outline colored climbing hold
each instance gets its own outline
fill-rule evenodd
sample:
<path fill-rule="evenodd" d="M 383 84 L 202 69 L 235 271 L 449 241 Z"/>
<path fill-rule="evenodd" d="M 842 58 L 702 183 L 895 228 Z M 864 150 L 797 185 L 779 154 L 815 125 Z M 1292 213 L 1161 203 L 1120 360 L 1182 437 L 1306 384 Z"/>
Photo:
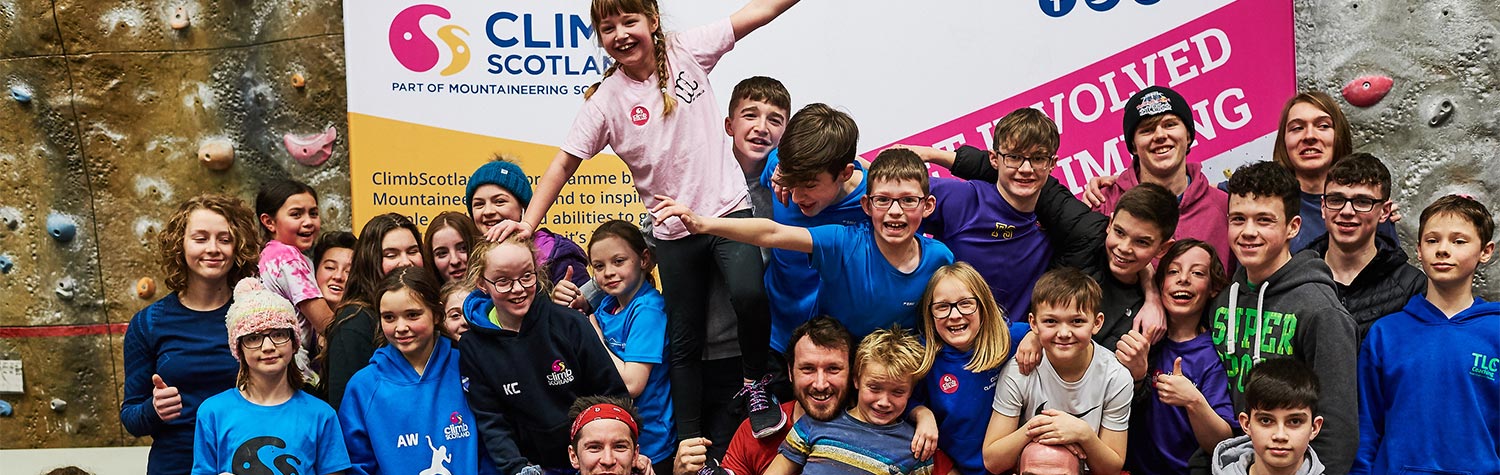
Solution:
<path fill-rule="evenodd" d="M 67 403 L 66 401 L 59 399 L 55 398 L 50 401 L 49 406 L 53 411 L 60 412 L 66 409 Z"/>
<path fill-rule="evenodd" d="M 0 417 L 9 417 L 13 415 L 13 409 L 10 403 L 4 400 L 0 400 Z"/>
<path fill-rule="evenodd" d="M 136 285 L 137 296 L 142 299 L 150 299 L 155 296 L 156 289 L 156 285 L 154 281 L 151 277 L 144 277 L 139 279 Z"/>
<path fill-rule="evenodd" d="M 205 167 L 215 171 L 222 171 L 226 170 L 232 166 L 235 154 L 233 146 L 227 140 L 221 139 L 211 139 L 201 143 L 198 152 L 198 157 L 200 161 Z"/>
<path fill-rule="evenodd" d="M 61 243 L 66 243 L 71 241 L 76 235 L 76 225 L 72 217 L 54 212 L 49 215 L 46 222 L 46 227 L 49 234 L 57 241 Z"/>
<path fill-rule="evenodd" d="M 12 86 L 9 91 L 12 98 L 16 101 L 23 104 L 28 103 L 32 100 L 32 93 L 27 87 L 16 85 L 18 86 Z"/>
<path fill-rule="evenodd" d="M 304 76 L 300 73 L 293 73 L 290 80 L 292 86 L 299 89 L 303 88 L 306 84 L 306 80 Z"/>
<path fill-rule="evenodd" d="M 332 155 L 333 145 L 337 138 L 336 128 L 329 126 L 326 130 L 319 134 L 307 136 L 299 136 L 289 133 L 283 135 L 284 146 L 296 161 L 306 166 L 317 166 L 322 164 Z"/>
<path fill-rule="evenodd" d="M 56 290 L 55 291 L 58 297 L 64 300 L 69 300 L 73 298 L 77 289 L 76 281 L 71 277 L 65 277 L 58 281 Z"/>
<path fill-rule="evenodd" d="M 14 263 L 11 257 L 7 255 L 0 255 L 0 273 L 9 274 L 14 268 Z"/>
<path fill-rule="evenodd" d="M 177 6 L 170 22 L 170 27 L 175 30 L 182 30 L 190 25 L 190 20 L 184 6 Z"/>
<path fill-rule="evenodd" d="M 1390 91 L 1394 81 L 1389 77 L 1377 75 L 1360 76 L 1352 80 L 1340 91 L 1349 104 L 1359 107 L 1370 107 L 1380 102 Z"/>

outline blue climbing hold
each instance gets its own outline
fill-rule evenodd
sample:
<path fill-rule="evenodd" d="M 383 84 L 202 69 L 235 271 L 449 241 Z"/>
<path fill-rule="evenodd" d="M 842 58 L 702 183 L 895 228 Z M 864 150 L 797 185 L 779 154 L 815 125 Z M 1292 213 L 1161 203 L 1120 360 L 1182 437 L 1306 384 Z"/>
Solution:
<path fill-rule="evenodd" d="M 54 212 L 49 215 L 46 222 L 46 227 L 49 234 L 57 241 L 61 243 L 66 243 L 71 241 L 76 235 L 76 225 L 73 219 L 68 216 Z"/>
<path fill-rule="evenodd" d="M 32 92 L 23 86 L 12 86 L 9 91 L 12 98 L 16 101 L 22 103 L 29 103 L 32 99 Z"/>
<path fill-rule="evenodd" d="M 10 256 L 6 255 L 0 255 L 0 273 L 8 274 L 12 271 L 14 267 L 14 263 Z"/>
<path fill-rule="evenodd" d="M 13 413 L 13 409 L 11 405 L 6 401 L 0 399 L 0 417 L 10 417 Z"/>

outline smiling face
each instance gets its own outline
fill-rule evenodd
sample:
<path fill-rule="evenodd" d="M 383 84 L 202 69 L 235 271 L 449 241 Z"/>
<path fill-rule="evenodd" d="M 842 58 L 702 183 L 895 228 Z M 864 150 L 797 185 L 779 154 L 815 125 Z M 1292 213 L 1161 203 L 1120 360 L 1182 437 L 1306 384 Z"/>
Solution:
<path fill-rule="evenodd" d="M 425 361 L 430 354 L 434 344 L 434 316 L 420 298 L 409 289 L 405 288 L 384 293 L 379 302 L 381 330 L 388 342 L 410 360 L 415 358 Z"/>
<path fill-rule="evenodd" d="M 1330 181 L 1326 184 L 1321 212 L 1331 243 L 1347 249 L 1352 249 L 1372 244 L 1378 225 L 1386 220 L 1390 216 L 1391 203 L 1383 200 L 1379 187 L 1367 184 L 1355 185 L 1345 185 Z M 1374 209 L 1364 212 L 1356 211 L 1354 202 L 1362 200 L 1376 201 Z M 1329 209 L 1328 204 L 1330 199 L 1343 200 L 1347 202 L 1338 210 Z"/>
<path fill-rule="evenodd" d="M 637 13 L 617 13 L 602 18 L 598 21 L 597 30 L 602 47 L 627 75 L 638 81 L 644 80 L 656 71 L 655 52 L 652 36 L 659 26 L 656 18 Z"/>
<path fill-rule="evenodd" d="M 934 285 L 929 310 L 932 314 L 934 330 L 938 337 L 947 345 L 961 352 L 967 352 L 973 348 L 983 324 L 981 317 L 984 313 L 979 307 L 983 305 L 977 295 L 957 277 L 943 278 Z M 935 306 L 948 308 L 946 316 L 931 308 Z"/>
<path fill-rule="evenodd" d="M 467 268 L 469 249 L 458 229 L 450 226 L 441 229 L 432 234 L 431 251 L 440 278 L 445 281 L 462 279 Z"/>
<path fill-rule="evenodd" d="M 882 376 L 887 373 L 884 365 L 874 362 L 869 362 L 862 368 L 861 375 L 855 386 L 857 393 L 857 402 L 851 414 L 857 419 L 875 425 L 885 425 L 899 421 L 906 408 L 912 389 L 911 380 L 894 380 Z"/>
<path fill-rule="evenodd" d="M 803 215 L 810 217 L 816 216 L 829 207 L 845 197 L 844 184 L 853 175 L 854 167 L 851 163 L 838 176 L 823 171 L 818 173 L 813 180 L 804 183 L 790 184 L 786 187 L 790 194 L 790 200 L 796 205 Z"/>
<path fill-rule="evenodd" d="M 327 249 L 324 253 L 315 272 L 315 277 L 324 299 L 331 308 L 335 308 L 341 303 L 351 266 L 353 253 L 353 249 L 336 247 Z"/>
<path fill-rule="evenodd" d="M 848 349 L 818 347 L 810 337 L 804 336 L 794 344 L 790 373 L 795 398 L 808 416 L 821 421 L 829 421 L 837 416 L 849 383 L 848 358 Z"/>
<path fill-rule="evenodd" d="M 1157 225 L 1148 221 L 1140 219 L 1128 211 L 1120 210 L 1115 212 L 1109 223 L 1105 241 L 1105 249 L 1110 270 L 1116 279 L 1126 283 L 1136 282 L 1139 278 L 1139 273 L 1154 260 L 1160 258 L 1170 246 L 1172 240 L 1165 238 Z"/>
<path fill-rule="evenodd" d="M 199 208 L 191 212 L 187 218 L 182 245 L 189 279 L 196 279 L 213 282 L 217 282 L 226 280 L 232 268 L 235 239 L 228 221 L 224 216 L 212 210 Z"/>
<path fill-rule="evenodd" d="M 1284 146 L 1291 163 L 1293 171 L 1301 175 L 1310 173 L 1315 175 L 1325 173 L 1333 166 L 1335 145 L 1338 139 L 1331 115 L 1308 102 L 1299 102 L 1291 107 L 1283 124 L 1284 132 Z"/>
<path fill-rule="evenodd" d="M 316 199 L 309 193 L 300 193 L 287 198 L 274 216 L 266 214 L 259 215 L 262 225 L 271 233 L 274 240 L 293 246 L 300 250 L 305 251 L 313 246 L 321 228 L 320 213 Z"/>
<path fill-rule="evenodd" d="M 1199 318 L 1210 300 L 1215 296 L 1211 294 L 1212 281 L 1210 274 L 1213 263 L 1210 254 L 1202 248 L 1194 247 L 1175 258 L 1172 262 L 1164 263 L 1164 267 L 1158 271 L 1165 274 L 1160 288 L 1162 306 L 1170 319 L 1186 318 L 1195 321 Z"/>
<path fill-rule="evenodd" d="M 1481 242 L 1478 231 L 1472 222 L 1454 213 L 1440 213 L 1431 217 L 1423 224 L 1418 246 L 1419 259 L 1431 285 L 1436 286 L 1472 286 L 1472 278 L 1479 264 L 1488 262 L 1493 256 L 1495 244 Z"/>
<path fill-rule="evenodd" d="M 868 182 L 868 195 L 861 199 L 864 210 L 870 217 L 878 239 L 890 245 L 900 245 L 910 242 L 920 226 L 923 219 L 931 214 L 935 208 L 935 198 L 923 192 L 919 182 L 911 180 L 888 181 L 884 180 L 872 180 Z M 899 201 L 914 199 L 919 201 L 914 209 L 906 209 Z M 886 207 L 877 206 L 876 201 L 891 200 Z"/>
<path fill-rule="evenodd" d="M 1162 114 L 1142 121 L 1138 126 L 1132 139 L 1135 153 L 1141 167 L 1150 175 L 1160 177 L 1175 176 L 1184 173 L 1185 158 L 1192 144 L 1187 127 L 1178 116 L 1171 114 Z"/>
<path fill-rule="evenodd" d="M 786 128 L 788 112 L 784 109 L 759 100 L 744 99 L 740 101 L 725 120 L 725 132 L 732 138 L 734 155 L 743 161 L 758 162 L 764 160 L 773 148 L 777 147 Z"/>
<path fill-rule="evenodd" d="M 492 248 L 485 255 L 485 269 L 478 284 L 485 294 L 490 296 L 498 314 L 511 319 L 520 319 L 528 312 L 536 295 L 536 268 L 533 255 L 527 247 L 516 243 L 506 242 Z M 503 280 L 509 281 L 510 285 L 499 285 L 494 282 Z M 530 285 L 522 285 L 528 275 L 530 278 Z"/>
<path fill-rule="evenodd" d="M 1253 409 L 1248 413 L 1241 413 L 1238 417 L 1240 424 L 1250 438 L 1256 455 L 1255 464 L 1265 464 L 1267 469 L 1260 473 L 1294 473 L 1302 463 L 1310 441 L 1320 433 L 1323 417 L 1314 417 L 1307 407 L 1294 409 L 1277 409 L 1269 410 Z"/>
<path fill-rule="evenodd" d="M 492 184 L 484 184 L 476 188 L 470 203 L 470 215 L 482 234 L 486 232 L 493 226 L 505 220 L 519 221 L 523 213 L 523 209 L 520 203 L 513 194 L 498 185 Z"/>
<path fill-rule="evenodd" d="M 623 422 L 611 419 L 595 419 L 579 429 L 576 443 L 569 446 L 568 451 L 571 464 L 579 471 L 580 475 L 627 475 L 632 473 L 632 467 L 638 452 L 637 444 L 632 440 L 629 426 Z"/>
<path fill-rule="evenodd" d="M 422 267 L 424 264 L 420 246 L 416 237 L 410 230 L 403 228 L 398 228 L 386 233 L 382 239 L 381 254 L 381 262 L 382 276 L 399 267 L 405 266 Z"/>
<path fill-rule="evenodd" d="M 448 295 L 444 304 L 444 326 L 447 332 L 454 340 L 458 340 L 469 328 L 467 321 L 464 316 L 462 306 L 467 295 L 463 292 L 453 292 Z"/>
<path fill-rule="evenodd" d="M 618 300 L 626 300 L 633 296 L 639 289 L 649 270 L 645 257 L 638 253 L 623 239 L 611 236 L 598 239 L 590 245 L 590 267 L 593 271 L 594 279 L 600 289 Z"/>
<path fill-rule="evenodd" d="M 271 380 L 282 380 L 297 345 L 292 340 L 293 330 L 288 328 L 266 330 L 261 333 L 272 336 L 262 338 L 260 348 L 250 348 L 245 345 L 247 337 L 240 337 L 240 351 L 244 362 L 252 374 L 256 374 Z M 282 344 L 275 344 L 273 340 L 283 340 Z"/>
<path fill-rule="evenodd" d="M 991 163 L 999 172 L 997 183 L 998 188 L 1007 201 L 1013 204 L 1020 203 L 1030 203 L 1034 204 L 1048 176 L 1056 165 L 1054 151 L 1040 145 L 1022 148 L 1006 146 L 991 152 Z M 1039 168 L 1032 165 L 1029 160 L 1022 160 L 1017 167 L 1006 166 L 1004 155 L 1010 155 L 1022 157 L 1048 157 L 1047 164 Z"/>
<path fill-rule="evenodd" d="M 1092 336 L 1102 328 L 1103 314 L 1090 315 L 1073 305 L 1056 305 L 1034 301 L 1034 311 L 1030 316 L 1032 330 L 1036 333 L 1047 358 L 1055 364 L 1081 361 L 1085 361 L 1092 356 Z"/>
<path fill-rule="evenodd" d="M 1234 253 L 1239 262 L 1254 274 L 1265 270 L 1278 268 L 1289 257 L 1288 242 L 1299 233 L 1300 215 L 1286 219 L 1285 206 L 1279 197 L 1230 194 L 1229 199 L 1229 235 Z"/>

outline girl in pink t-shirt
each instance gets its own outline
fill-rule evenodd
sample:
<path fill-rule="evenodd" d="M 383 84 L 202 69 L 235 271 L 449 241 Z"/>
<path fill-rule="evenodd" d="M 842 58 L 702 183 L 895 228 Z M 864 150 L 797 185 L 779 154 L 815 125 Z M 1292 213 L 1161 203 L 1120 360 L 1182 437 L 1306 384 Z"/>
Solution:
<path fill-rule="evenodd" d="M 585 95 L 587 99 L 557 155 L 541 178 L 521 223 L 502 223 L 503 232 L 535 230 L 567 181 L 583 162 L 608 146 L 627 164 L 642 202 L 649 209 L 668 196 L 706 216 L 750 217 L 747 189 L 723 128 L 723 113 L 707 77 L 722 55 L 732 49 L 736 41 L 782 14 L 797 0 L 753 0 L 726 19 L 668 36 L 663 32 L 656 0 L 593 0 L 590 14 L 601 46 L 615 62 Z M 749 383 L 765 376 L 769 331 L 761 255 L 754 246 L 705 235 L 691 237 L 680 221 L 673 219 L 653 229 L 668 315 L 670 377 L 679 438 L 697 437 L 700 433 L 702 386 L 700 361 L 705 335 L 708 288 L 715 268 L 725 276 L 734 303 L 752 421 L 758 430 L 784 425 L 774 402 L 760 386 Z"/>
<path fill-rule="evenodd" d="M 273 179 L 261 185 L 256 197 L 255 210 L 267 240 L 258 263 L 260 278 L 267 289 L 291 302 L 296 307 L 302 338 L 298 345 L 307 350 L 307 356 L 316 357 L 320 352 L 319 338 L 333 320 L 334 314 L 321 292 L 311 261 L 304 253 L 314 246 L 321 230 L 320 210 L 316 191 L 305 183 L 289 179 Z M 310 362 L 298 360 L 298 367 L 315 386 L 318 382 L 321 368 L 309 366 Z"/>

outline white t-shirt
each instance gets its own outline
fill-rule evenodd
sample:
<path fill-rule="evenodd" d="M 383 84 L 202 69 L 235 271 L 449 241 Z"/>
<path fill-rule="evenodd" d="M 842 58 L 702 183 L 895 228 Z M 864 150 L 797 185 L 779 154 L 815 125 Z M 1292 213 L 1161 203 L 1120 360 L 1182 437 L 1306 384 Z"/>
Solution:
<path fill-rule="evenodd" d="M 1127 431 L 1133 393 L 1133 381 L 1127 369 L 1117 361 L 1113 353 L 1096 343 L 1091 343 L 1094 347 L 1093 357 L 1082 378 L 1075 382 L 1064 382 L 1044 354 L 1042 361 L 1031 375 L 1022 375 L 1014 359 L 1004 366 L 992 405 L 994 411 L 1004 416 L 1017 417 L 1022 425 L 1045 409 L 1053 409 L 1071 414 L 1086 422 L 1096 430 L 1102 428 L 1118 432 Z"/>
<path fill-rule="evenodd" d="M 721 216 L 748 207 L 745 178 L 732 154 L 730 137 L 724 132 L 723 123 L 726 111 L 719 106 L 708 76 L 722 55 L 733 48 L 735 40 L 730 21 L 726 19 L 671 35 L 667 39 L 669 71 L 668 88 L 678 102 L 671 117 L 663 117 L 663 101 L 655 72 L 645 81 L 636 81 L 619 71 L 604 79 L 595 94 L 585 102 L 561 148 L 566 153 L 588 160 L 609 145 L 631 171 L 634 185 L 647 209 L 657 204 L 656 194 L 667 196 L 705 216 Z M 652 231 L 656 237 L 668 240 L 679 239 L 688 235 L 682 223 L 674 217 Z"/>

